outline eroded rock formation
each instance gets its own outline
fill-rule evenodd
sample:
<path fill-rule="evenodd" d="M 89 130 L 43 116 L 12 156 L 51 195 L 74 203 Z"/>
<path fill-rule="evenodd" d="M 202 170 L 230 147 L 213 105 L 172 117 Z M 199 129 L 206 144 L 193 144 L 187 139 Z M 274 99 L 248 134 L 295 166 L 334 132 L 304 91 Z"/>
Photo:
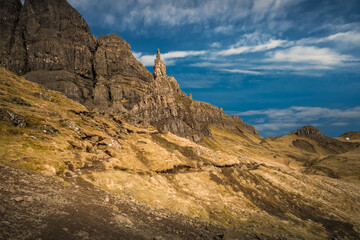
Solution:
<path fill-rule="evenodd" d="M 299 135 L 312 135 L 316 134 L 317 135 L 321 135 L 322 133 L 321 131 L 316 128 L 312 126 L 305 126 L 297 130 L 292 132 L 292 134 Z"/>
<path fill-rule="evenodd" d="M 199 142 L 203 136 L 210 136 L 209 126 L 214 125 L 224 127 L 239 132 L 246 131 L 257 135 L 256 129 L 245 123 L 239 118 L 226 115 L 222 110 L 209 104 L 193 100 L 180 90 L 175 78 L 167 76 L 165 63 L 162 61 L 159 49 L 155 60 L 154 73 L 150 73 L 133 55 L 129 44 L 120 37 L 114 34 L 96 38 L 92 36 L 88 25 L 78 12 L 69 5 L 66 0 L 26 0 L 23 7 L 20 0 L 0 0 L 2 17 L 0 31 L 3 35 L 0 42 L 1 49 L 0 64 L 32 81 L 43 84 L 48 88 L 64 92 L 66 96 L 95 109 L 100 112 L 111 113 L 124 117 L 134 124 L 150 124 L 156 126 L 159 130 L 168 131 Z"/>

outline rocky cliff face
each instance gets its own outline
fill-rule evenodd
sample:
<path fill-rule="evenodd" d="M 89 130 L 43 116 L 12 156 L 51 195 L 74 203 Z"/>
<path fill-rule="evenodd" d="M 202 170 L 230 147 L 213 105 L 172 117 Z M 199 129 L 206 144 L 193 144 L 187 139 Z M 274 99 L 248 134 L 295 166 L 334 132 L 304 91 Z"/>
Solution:
<path fill-rule="evenodd" d="M 209 125 L 221 126 L 239 132 L 244 131 L 257 134 L 256 129 L 245 123 L 239 118 L 226 115 L 220 109 L 209 104 L 193 100 L 180 90 L 179 86 L 174 78 L 167 76 L 165 63 L 161 59 L 159 50 L 155 62 L 153 75 L 133 56 L 130 46 L 121 38 L 115 35 L 100 36 L 98 40 L 91 35 L 90 29 L 79 13 L 64 0 L 26 0 L 23 7 L 19 0 L 0 0 L 2 8 L 1 31 L 7 37 L 2 37 L 1 42 L 2 49 L 0 63 L 7 68 L 21 75 L 32 81 L 43 84 L 49 88 L 63 92 L 70 98 L 102 112 L 114 113 L 127 118 L 130 122 L 138 124 L 150 124 L 156 126 L 159 130 L 168 131 L 199 142 L 203 136 L 210 136 Z"/>
<path fill-rule="evenodd" d="M 23 75 L 30 80 L 36 82 L 41 83 L 50 88 L 64 92 L 69 97 L 80 102 L 84 102 L 92 96 L 92 84 L 93 78 L 92 63 L 93 53 L 95 50 L 95 42 L 91 34 L 89 27 L 79 13 L 74 9 L 64 0 L 26 0 L 21 10 L 19 19 L 13 32 L 14 39 L 9 54 L 9 62 L 5 63 L 7 68 L 18 74 Z"/>
<path fill-rule="evenodd" d="M 0 0 L 0 35 L 1 39 L 0 44 L 0 60 L 1 66 L 9 66 L 9 56 L 10 52 L 14 39 L 14 34 L 15 28 L 19 19 L 20 12 L 22 7 L 20 0 Z"/>

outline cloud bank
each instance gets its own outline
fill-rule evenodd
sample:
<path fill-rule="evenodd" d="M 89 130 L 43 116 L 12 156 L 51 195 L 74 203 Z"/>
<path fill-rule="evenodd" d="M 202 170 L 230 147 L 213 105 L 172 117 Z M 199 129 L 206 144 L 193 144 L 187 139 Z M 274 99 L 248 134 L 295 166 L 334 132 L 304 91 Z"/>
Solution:
<path fill-rule="evenodd" d="M 307 125 L 313 125 L 317 127 L 326 125 L 337 126 L 346 126 L 357 121 L 357 125 L 360 126 L 360 106 L 346 109 L 332 109 L 330 108 L 314 107 L 294 106 L 284 109 L 277 109 L 255 110 L 236 113 L 241 117 L 249 117 L 259 131 L 271 132 L 275 132 L 279 130 L 284 130 L 288 129 L 293 130 L 297 127 L 301 127 Z"/>

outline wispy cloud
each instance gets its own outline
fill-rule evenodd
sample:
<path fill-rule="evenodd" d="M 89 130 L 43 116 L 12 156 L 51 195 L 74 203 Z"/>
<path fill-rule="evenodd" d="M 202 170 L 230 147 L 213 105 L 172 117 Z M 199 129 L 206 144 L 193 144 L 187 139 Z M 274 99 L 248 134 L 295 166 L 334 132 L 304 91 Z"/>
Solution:
<path fill-rule="evenodd" d="M 206 54 L 209 51 L 171 51 L 173 52 L 169 52 L 162 54 L 161 55 L 161 56 L 163 60 L 167 65 L 171 65 L 175 64 L 176 59 L 198 56 Z M 142 63 L 146 66 L 153 66 L 155 61 L 156 55 L 142 55 L 142 53 L 135 53 L 134 55 L 137 59 L 139 61 Z"/>
<path fill-rule="evenodd" d="M 329 48 L 320 48 L 312 46 L 295 46 L 288 49 L 275 51 L 268 54 L 269 58 L 265 61 L 272 62 L 297 63 L 307 64 L 313 64 L 325 66 L 332 66 L 339 65 L 347 61 L 353 60 L 352 56 L 346 55 L 342 55 Z"/>
<path fill-rule="evenodd" d="M 346 126 L 350 124 L 349 122 L 354 122 L 360 124 L 358 120 L 360 117 L 360 106 L 344 109 L 336 109 L 317 107 L 312 107 L 294 106 L 286 109 L 277 109 L 255 110 L 236 113 L 241 117 L 251 117 L 251 122 L 254 122 L 256 127 L 259 131 L 277 131 L 283 129 L 293 129 L 295 127 L 299 127 L 307 125 L 321 126 L 323 124 L 335 126 Z M 257 119 L 262 119 L 259 124 Z"/>
<path fill-rule="evenodd" d="M 227 25 L 229 26 L 219 26 L 214 29 L 214 32 L 217 33 L 225 34 L 229 34 L 233 33 L 234 29 L 235 28 L 231 25 Z"/>
<path fill-rule="evenodd" d="M 351 47 L 355 46 L 360 47 L 360 32 L 354 31 L 348 31 L 346 32 L 341 32 L 337 33 L 324 37 L 319 38 L 315 37 L 306 38 L 296 41 L 296 44 L 301 45 L 317 44 L 331 42 L 335 42 L 343 44 L 346 44 L 347 47 Z M 347 46 L 350 44 L 352 46 Z"/>
<path fill-rule="evenodd" d="M 248 70 L 234 69 L 221 69 L 221 71 L 232 73 L 246 74 L 251 75 L 262 75 L 263 73 L 261 72 Z"/>
<path fill-rule="evenodd" d="M 250 46 L 231 47 L 231 48 L 217 52 L 217 54 L 225 56 L 242 54 L 247 53 L 261 52 L 273 49 L 280 47 L 284 47 L 289 45 L 289 42 L 288 42 L 284 40 L 274 39 L 270 39 L 268 42 L 256 45 Z"/>
<path fill-rule="evenodd" d="M 109 25 L 113 25 L 115 23 L 115 19 L 113 15 L 109 14 L 108 13 L 105 17 L 104 22 Z"/>
<path fill-rule="evenodd" d="M 210 47 L 217 48 L 219 48 L 223 45 L 219 42 L 214 42 L 210 44 Z"/>
<path fill-rule="evenodd" d="M 177 0 L 140 0 L 130 1 L 120 0 L 116 1 L 110 0 L 104 0 L 100 2 L 95 0 L 69 0 L 69 3 L 82 11 L 91 11 L 88 6 L 92 6 L 97 10 L 98 14 L 93 17 L 98 18 L 105 18 L 100 15 L 106 11 L 114 14 L 119 28 L 123 30 L 130 29 L 139 29 L 140 25 L 146 27 L 155 25 L 168 27 L 181 26 L 192 24 L 204 24 L 202 25 L 217 23 L 217 25 L 213 28 L 215 33 L 222 34 L 230 32 L 233 28 L 233 24 L 246 19 L 251 19 L 251 23 L 257 23 L 261 21 L 265 23 L 269 22 L 273 23 L 278 22 L 281 24 L 286 16 L 286 9 L 297 5 L 304 0 L 226 0 L 219 1 L 215 0 L 200 1 L 186 0 L 179 1 Z"/>

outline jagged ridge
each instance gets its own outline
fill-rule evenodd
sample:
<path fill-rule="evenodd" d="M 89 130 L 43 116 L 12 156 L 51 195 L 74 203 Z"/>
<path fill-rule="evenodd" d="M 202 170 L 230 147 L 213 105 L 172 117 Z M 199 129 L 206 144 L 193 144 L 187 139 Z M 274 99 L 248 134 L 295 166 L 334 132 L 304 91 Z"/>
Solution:
<path fill-rule="evenodd" d="M 245 123 L 239 118 L 226 115 L 220 109 L 209 104 L 198 102 L 189 98 L 180 89 L 175 79 L 167 76 L 165 64 L 161 59 L 159 52 L 153 75 L 139 62 L 134 58 L 129 45 L 122 38 L 115 35 L 100 36 L 98 40 L 92 35 L 87 24 L 80 14 L 68 4 L 66 0 L 26 0 L 23 7 L 20 0 L 2 0 L 0 4 L 4 5 L 1 32 L 10 37 L 2 39 L 1 43 L 2 49 L 0 57 L 0 65 L 32 81 L 43 84 L 48 88 L 63 92 L 70 98 L 102 112 L 114 113 L 127 118 L 133 123 L 151 124 L 164 131 L 168 131 L 199 142 L 205 136 L 210 136 L 209 126 L 214 125 L 224 127 L 237 132 L 245 131 L 254 134 L 258 134 L 255 128 Z"/>

